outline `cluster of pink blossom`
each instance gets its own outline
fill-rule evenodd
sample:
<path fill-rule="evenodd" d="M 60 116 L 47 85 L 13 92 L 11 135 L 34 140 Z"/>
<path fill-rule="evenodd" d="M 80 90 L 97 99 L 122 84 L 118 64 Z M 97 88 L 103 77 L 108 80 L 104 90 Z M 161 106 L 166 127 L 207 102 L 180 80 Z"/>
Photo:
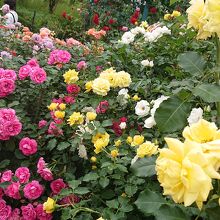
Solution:
<path fill-rule="evenodd" d="M 32 81 L 37 84 L 40 84 L 47 80 L 45 79 L 47 78 L 46 73 L 43 68 L 40 67 L 37 60 L 33 58 L 34 59 L 29 60 L 26 65 L 22 66 L 19 70 L 19 78 L 20 80 L 24 80 L 29 76 Z"/>
<path fill-rule="evenodd" d="M 1 98 L 5 97 L 14 92 L 15 88 L 15 80 L 17 79 L 17 75 L 16 75 L 15 71 L 7 69 L 0 68 L 0 98 Z"/>
<path fill-rule="evenodd" d="M 48 60 L 48 64 L 51 65 L 60 65 L 65 64 L 69 62 L 71 58 L 71 54 L 68 52 L 69 51 L 56 49 L 52 51 L 49 56 Z"/>
<path fill-rule="evenodd" d="M 22 129 L 22 125 L 16 115 L 16 113 L 14 109 L 8 108 L 4 108 L 0 109 L 0 140 L 9 140 L 11 136 L 15 136 L 19 134 L 20 133 Z"/>

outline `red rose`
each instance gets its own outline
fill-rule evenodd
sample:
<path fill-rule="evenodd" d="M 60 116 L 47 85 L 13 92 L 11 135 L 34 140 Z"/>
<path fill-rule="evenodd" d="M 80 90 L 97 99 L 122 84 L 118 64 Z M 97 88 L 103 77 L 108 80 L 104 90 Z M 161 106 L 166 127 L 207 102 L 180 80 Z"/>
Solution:
<path fill-rule="evenodd" d="M 150 13 L 155 14 L 157 13 L 157 8 L 155 7 L 151 7 L 150 9 Z"/>
<path fill-rule="evenodd" d="M 108 26 L 104 26 L 102 29 L 102 30 L 107 31 L 111 30 L 112 29 Z"/>
<path fill-rule="evenodd" d="M 67 14 L 66 11 L 63 11 L 61 15 L 63 18 L 66 18 Z"/>
<path fill-rule="evenodd" d="M 93 19 L 92 19 L 94 24 L 97 25 L 99 25 L 99 16 L 96 12 L 96 14 L 94 14 Z"/>
<path fill-rule="evenodd" d="M 111 24 L 117 23 L 116 22 L 116 20 L 115 20 L 111 18 L 112 19 L 109 19 L 108 23 Z"/>

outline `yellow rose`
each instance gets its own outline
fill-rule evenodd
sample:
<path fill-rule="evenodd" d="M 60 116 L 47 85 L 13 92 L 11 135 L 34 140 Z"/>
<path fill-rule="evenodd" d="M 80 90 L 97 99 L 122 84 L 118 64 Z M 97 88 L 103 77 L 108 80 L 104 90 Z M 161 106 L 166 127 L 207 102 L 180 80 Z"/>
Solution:
<path fill-rule="evenodd" d="M 95 150 L 93 151 L 97 154 L 100 153 L 103 149 L 104 148 L 109 144 L 109 137 L 110 137 L 108 133 L 103 134 L 99 133 L 96 134 L 96 135 L 92 137 L 92 143 L 94 144 Z"/>
<path fill-rule="evenodd" d="M 110 92 L 110 84 L 108 80 L 100 78 L 98 78 L 94 80 L 93 83 L 92 88 L 94 93 L 95 93 L 102 96 L 106 96 L 108 92 L 109 90 Z"/>
<path fill-rule="evenodd" d="M 148 21 L 142 21 L 140 25 L 140 27 L 147 28 L 149 26 L 147 22 Z"/>
<path fill-rule="evenodd" d="M 87 112 L 86 114 L 86 118 L 90 121 L 92 121 L 96 119 L 97 115 L 96 113 L 92 112 Z"/>
<path fill-rule="evenodd" d="M 131 144 L 133 140 L 131 136 L 128 136 L 126 140 L 127 143 L 130 144 Z"/>
<path fill-rule="evenodd" d="M 146 156 L 152 156 L 152 155 L 157 153 L 157 148 L 159 147 L 155 145 L 155 144 L 148 141 L 145 142 L 138 147 L 137 152 L 137 156 L 140 158 L 144 158 Z"/>
<path fill-rule="evenodd" d="M 59 109 L 61 110 L 65 110 L 66 108 L 66 104 L 62 103 L 60 104 L 59 105 Z"/>
<path fill-rule="evenodd" d="M 178 17 L 182 14 L 178 11 L 174 10 L 171 15 L 173 17 Z"/>
<path fill-rule="evenodd" d="M 139 95 L 135 95 L 131 98 L 135 101 L 139 101 L 141 99 L 137 96 Z"/>
<path fill-rule="evenodd" d="M 191 0 L 190 3 L 191 5 L 187 10 L 189 24 L 188 22 L 188 28 L 190 28 L 192 27 L 198 31 L 197 39 L 206 39 L 212 35 L 212 33 L 204 29 L 204 27 L 207 23 L 206 14 L 207 11 L 206 6 L 204 2 L 204 0 Z"/>
<path fill-rule="evenodd" d="M 54 114 L 55 117 L 59 119 L 63 119 L 65 116 L 65 112 L 63 111 L 55 111 Z"/>
<path fill-rule="evenodd" d="M 78 79 L 78 72 L 77 72 L 74 70 L 71 70 L 67 71 L 64 75 L 63 73 L 64 81 L 65 83 L 69 84 L 76 83 L 74 82 L 78 81 L 79 77 Z"/>
<path fill-rule="evenodd" d="M 220 139 L 220 131 L 214 123 L 211 123 L 203 119 L 202 119 L 195 123 L 190 126 L 187 126 L 183 131 L 183 137 L 186 139 L 200 143 L 204 143 L 213 141 L 219 139 Z"/>
<path fill-rule="evenodd" d="M 90 92 L 92 89 L 93 81 L 90 81 L 86 83 L 85 86 L 86 92 Z"/>
<path fill-rule="evenodd" d="M 189 206 L 195 202 L 196 202 L 197 206 L 201 209 L 203 202 L 206 201 L 210 191 L 212 188 L 212 178 L 220 179 L 220 175 L 216 172 L 210 162 L 210 160 L 203 152 L 200 144 L 187 140 L 183 143 L 176 139 L 170 138 L 164 138 L 169 148 L 164 148 L 158 151 L 161 153 L 156 161 L 156 169 L 158 180 L 163 188 L 164 192 L 163 194 L 171 196 L 176 203 L 181 203 L 183 202 L 185 206 Z"/>
<path fill-rule="evenodd" d="M 117 140 L 116 142 L 115 140 L 115 146 L 118 147 L 122 144 L 121 140 Z"/>
<path fill-rule="evenodd" d="M 82 116 L 80 113 L 81 112 L 73 112 L 73 114 L 69 117 L 68 121 L 67 119 L 69 125 L 72 126 L 76 124 L 83 124 L 84 120 L 83 114 Z"/>
<path fill-rule="evenodd" d="M 105 79 L 109 81 L 111 87 L 115 87 L 114 84 L 115 75 L 117 74 L 115 70 L 112 68 L 110 68 L 106 70 L 102 72 L 101 71 L 99 78 Z"/>
<path fill-rule="evenodd" d="M 129 87 L 129 85 L 130 85 L 132 81 L 131 80 L 130 74 L 124 71 L 119 71 L 121 72 L 117 72 L 115 75 L 113 83 L 113 87 L 121 87 L 119 88 Z"/>
<path fill-rule="evenodd" d="M 137 146 L 141 145 L 144 141 L 144 136 L 140 135 L 135 135 L 133 138 L 131 145 L 132 146 Z"/>
<path fill-rule="evenodd" d="M 56 203 L 52 198 L 48 197 L 47 201 L 43 204 L 43 209 L 46 213 L 50 214 L 50 213 L 54 212 Z"/>
<path fill-rule="evenodd" d="M 115 158 L 119 155 L 118 150 L 113 150 L 111 151 L 111 155 L 114 159 Z"/>
<path fill-rule="evenodd" d="M 52 111 L 56 110 L 58 105 L 58 103 L 51 103 L 48 107 L 49 110 Z"/>
<path fill-rule="evenodd" d="M 171 18 L 171 14 L 165 14 L 164 16 L 164 20 L 168 20 L 166 21 L 171 20 L 172 16 Z"/>
<path fill-rule="evenodd" d="M 92 163 L 96 163 L 97 162 L 97 158 L 93 156 L 90 158 L 90 160 Z"/>

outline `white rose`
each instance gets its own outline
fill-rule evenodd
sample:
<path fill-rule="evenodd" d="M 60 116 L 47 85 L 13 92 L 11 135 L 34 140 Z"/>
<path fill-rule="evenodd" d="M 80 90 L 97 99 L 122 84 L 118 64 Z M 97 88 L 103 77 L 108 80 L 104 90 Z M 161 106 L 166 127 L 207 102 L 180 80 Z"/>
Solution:
<path fill-rule="evenodd" d="M 127 96 L 128 92 L 128 89 L 122 88 L 124 89 L 121 89 L 118 93 L 118 95 L 122 95 Z"/>
<path fill-rule="evenodd" d="M 129 44 L 133 42 L 134 40 L 135 35 L 130 32 L 125 32 L 122 37 L 122 43 L 127 44 Z"/>
<path fill-rule="evenodd" d="M 126 128 L 126 122 L 121 122 L 119 126 L 122 130 Z"/>
<path fill-rule="evenodd" d="M 136 115 L 144 117 L 143 116 L 149 115 L 148 114 L 150 110 L 149 104 L 146 100 L 142 100 L 138 102 L 137 103 L 135 109 L 135 111 Z"/>
<path fill-rule="evenodd" d="M 87 155 L 87 151 L 85 146 L 81 144 L 80 144 L 78 148 L 78 153 L 79 157 L 84 159 L 88 159 Z"/>
<path fill-rule="evenodd" d="M 187 120 L 189 124 L 190 125 L 191 125 L 198 122 L 201 118 L 202 120 L 203 110 L 200 108 L 193 108 L 191 112 L 189 118 L 188 116 Z"/>
<path fill-rule="evenodd" d="M 150 116 L 152 117 L 147 118 L 144 122 L 144 127 L 147 128 L 152 128 L 155 124 L 156 126 L 156 123 L 154 117 Z"/>

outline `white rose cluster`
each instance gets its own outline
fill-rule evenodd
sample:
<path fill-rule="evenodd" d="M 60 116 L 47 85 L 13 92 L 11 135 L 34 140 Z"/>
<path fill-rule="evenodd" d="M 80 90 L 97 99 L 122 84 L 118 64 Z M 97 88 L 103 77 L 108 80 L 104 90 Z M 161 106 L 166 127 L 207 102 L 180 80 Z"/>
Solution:
<path fill-rule="evenodd" d="M 154 62 L 147 59 L 142 61 L 141 60 L 141 65 L 143 65 L 145 67 L 153 67 L 154 66 Z"/>

